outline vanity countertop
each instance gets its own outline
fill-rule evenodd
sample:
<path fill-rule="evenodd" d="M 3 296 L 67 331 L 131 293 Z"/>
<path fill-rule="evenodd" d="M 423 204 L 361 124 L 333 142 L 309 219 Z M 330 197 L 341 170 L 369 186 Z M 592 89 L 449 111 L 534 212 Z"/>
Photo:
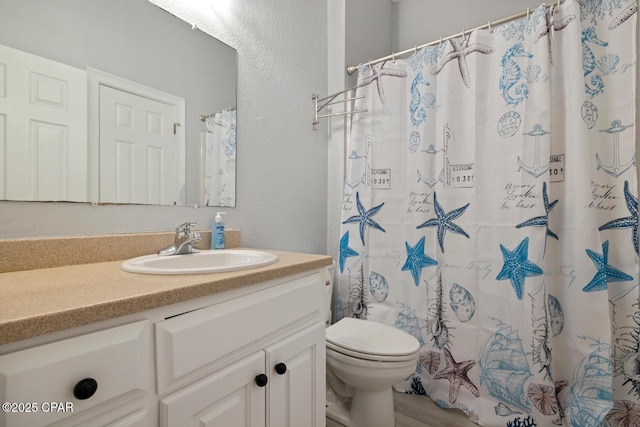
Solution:
<path fill-rule="evenodd" d="M 152 275 L 128 273 L 120 269 L 121 261 L 114 261 L 0 273 L 0 345 L 22 340 L 91 323 L 127 315 L 179 302 L 197 298 L 332 265 L 331 256 L 275 251 L 266 251 L 278 254 L 279 260 L 275 263 L 264 267 L 233 272 L 191 275 Z"/>

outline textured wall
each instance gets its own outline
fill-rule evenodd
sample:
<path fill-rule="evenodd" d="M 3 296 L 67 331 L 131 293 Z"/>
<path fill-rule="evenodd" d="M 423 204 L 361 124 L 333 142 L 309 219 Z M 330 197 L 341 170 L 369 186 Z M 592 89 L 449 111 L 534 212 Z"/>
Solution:
<path fill-rule="evenodd" d="M 311 94 L 327 92 L 327 16 L 326 2 L 313 0 L 232 0 L 201 1 L 153 0 L 160 6 L 237 49 L 239 66 L 238 85 L 238 123 L 237 208 L 224 209 L 228 226 L 242 229 L 242 245 L 263 248 L 321 253 L 326 251 L 327 140 L 325 126 L 319 131 L 311 130 Z M 209 226 L 215 215 L 216 208 L 163 207 L 157 206 L 97 206 L 69 203 L 42 203 L 0 202 L 0 239 L 28 237 L 87 235 L 170 230 L 182 220 L 196 220 L 202 228 Z"/>
<path fill-rule="evenodd" d="M 403 0 L 393 5 L 393 26 L 394 30 L 393 47 L 394 51 L 403 51 L 417 45 L 426 43 L 485 24 L 490 20 L 495 21 L 524 11 L 528 8 L 534 9 L 544 2 L 540 0 L 450 0 L 446 1 L 438 0 Z"/>

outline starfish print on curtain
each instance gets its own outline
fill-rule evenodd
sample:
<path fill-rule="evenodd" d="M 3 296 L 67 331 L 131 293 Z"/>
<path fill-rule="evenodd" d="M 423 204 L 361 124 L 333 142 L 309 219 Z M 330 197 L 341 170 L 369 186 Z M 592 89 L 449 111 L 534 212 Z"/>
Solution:
<path fill-rule="evenodd" d="M 617 16 L 609 26 L 609 31 L 619 27 L 621 25 L 637 12 L 637 3 L 634 3 L 630 5 Z"/>
<path fill-rule="evenodd" d="M 379 205 L 374 207 L 369 210 L 365 209 L 360 201 L 359 194 L 360 193 L 356 193 L 356 202 L 359 215 L 353 216 L 342 222 L 342 224 L 359 223 L 359 231 L 361 240 L 364 247 L 365 245 L 364 231 L 367 226 L 381 231 L 386 232 L 377 222 L 371 219 L 371 217 L 377 214 L 383 206 L 384 202 Z"/>
<path fill-rule="evenodd" d="M 479 390 L 470 380 L 467 375 L 468 371 L 476 365 L 475 360 L 470 360 L 457 363 L 448 349 L 444 348 L 443 350 L 445 354 L 446 368 L 439 372 L 434 377 L 434 379 L 446 379 L 450 382 L 449 399 L 449 403 L 455 403 L 458 397 L 461 385 L 465 387 L 476 397 L 479 397 Z"/>
<path fill-rule="evenodd" d="M 607 240 L 602 245 L 602 254 L 586 249 L 587 254 L 598 270 L 591 281 L 583 288 L 583 292 L 589 292 L 607 290 L 609 282 L 624 281 L 628 281 L 633 280 L 633 277 L 615 268 L 608 264 L 608 257 L 609 241 Z"/>
<path fill-rule="evenodd" d="M 386 99 L 382 83 L 382 76 L 388 76 L 406 78 L 407 74 L 406 72 L 399 70 L 389 69 L 385 69 L 384 67 L 387 61 L 384 61 L 379 64 L 369 65 L 372 74 L 360 80 L 357 85 L 358 88 L 366 86 L 374 82 L 375 80 L 380 101 L 383 105 L 386 104 Z"/>
<path fill-rule="evenodd" d="M 437 227 L 437 234 L 439 245 L 444 254 L 444 237 L 446 230 L 448 230 L 454 233 L 463 235 L 469 239 L 469 235 L 460 227 L 452 222 L 462 215 L 466 210 L 470 204 L 469 203 L 448 213 L 445 212 L 437 200 L 436 193 L 434 191 L 434 207 L 436 218 L 430 219 L 415 228 L 420 229 L 426 227 Z"/>
<path fill-rule="evenodd" d="M 404 271 L 411 271 L 412 277 L 415 285 L 418 286 L 422 270 L 425 267 L 437 265 L 437 261 L 428 256 L 424 253 L 425 237 L 423 236 L 415 246 L 411 247 L 407 241 L 405 245 L 407 253 L 407 259 L 401 270 Z"/>
<path fill-rule="evenodd" d="M 540 267 L 527 259 L 528 255 L 528 246 L 529 238 L 525 237 L 515 250 L 510 251 L 500 243 L 500 248 L 504 259 L 504 263 L 502 269 L 496 278 L 498 280 L 505 280 L 509 279 L 516 293 L 517 299 L 522 300 L 523 296 L 525 278 L 535 276 L 542 275 L 543 271 Z"/>
<path fill-rule="evenodd" d="M 450 39 L 449 42 L 453 50 L 444 56 L 441 63 L 432 69 L 431 74 L 436 75 L 440 73 L 447 63 L 455 59 L 457 59 L 459 69 L 463 82 L 467 88 L 470 88 L 470 80 L 468 66 L 466 60 L 467 55 L 476 52 L 484 54 L 490 54 L 494 52 L 493 48 L 489 46 L 477 43 L 469 45 L 470 36 L 465 39 L 461 44 L 457 39 Z"/>
<path fill-rule="evenodd" d="M 546 214 L 543 216 L 534 217 L 519 224 L 514 227 L 519 228 L 531 226 L 545 227 L 546 231 L 545 240 L 545 246 L 544 250 L 546 253 L 546 238 L 551 237 L 559 241 L 558 235 L 549 229 L 549 214 L 551 210 L 555 207 L 558 202 L 558 199 L 550 203 L 549 201 L 546 182 L 543 182 L 543 198 L 544 206 Z"/>
<path fill-rule="evenodd" d="M 629 217 L 625 217 L 613 220 L 599 227 L 599 231 L 610 229 L 616 229 L 629 228 L 633 229 L 632 240 L 636 255 L 639 254 L 638 241 L 638 199 L 630 193 L 628 180 L 624 182 L 624 195 L 627 207 L 631 214 Z"/>
<path fill-rule="evenodd" d="M 349 231 L 347 230 L 343 235 L 340 240 L 339 257 L 339 266 L 340 272 L 344 272 L 344 263 L 348 257 L 358 256 L 359 254 L 358 252 L 349 247 Z"/>

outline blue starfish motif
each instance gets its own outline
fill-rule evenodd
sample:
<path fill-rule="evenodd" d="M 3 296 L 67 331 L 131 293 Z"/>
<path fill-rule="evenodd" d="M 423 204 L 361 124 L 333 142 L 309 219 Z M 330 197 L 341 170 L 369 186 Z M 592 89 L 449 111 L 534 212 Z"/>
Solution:
<path fill-rule="evenodd" d="M 339 267 L 341 274 L 344 270 L 344 265 L 346 258 L 359 255 L 360 254 L 348 246 L 349 242 L 349 231 L 346 231 L 340 240 L 339 257 Z"/>
<path fill-rule="evenodd" d="M 444 248 L 443 243 L 446 230 L 469 237 L 469 235 L 459 226 L 453 223 L 453 221 L 462 215 L 468 207 L 469 203 L 464 206 L 447 213 L 443 210 L 441 206 L 437 201 L 436 192 L 434 192 L 434 206 L 436 217 L 427 221 L 416 227 L 418 229 L 426 227 L 437 227 L 437 234 L 439 245 L 444 254 Z"/>
<path fill-rule="evenodd" d="M 543 182 L 543 198 L 546 215 L 542 216 L 535 217 L 516 225 L 516 228 L 520 228 L 530 226 L 546 227 L 545 246 L 545 253 L 546 251 L 546 238 L 551 237 L 559 240 L 558 235 L 553 232 L 549 229 L 549 213 L 555 206 L 558 202 L 558 200 L 549 203 L 546 182 Z"/>
<path fill-rule="evenodd" d="M 598 270 L 591 281 L 583 288 L 583 292 L 590 292 L 606 290 L 608 289 L 608 282 L 625 281 L 633 280 L 633 277 L 613 267 L 608 264 L 608 253 L 609 241 L 607 240 L 602 245 L 602 255 L 588 249 L 585 251 Z"/>
<path fill-rule="evenodd" d="M 410 270 L 413 278 L 415 286 L 419 286 L 419 282 L 422 270 L 425 267 L 437 265 L 437 261 L 428 256 L 424 253 L 425 237 L 423 236 L 413 248 L 405 241 L 405 245 L 407 252 L 407 259 L 401 270 L 404 271 Z"/>
<path fill-rule="evenodd" d="M 356 199 L 357 207 L 359 214 L 351 217 L 341 223 L 344 224 L 354 223 L 359 222 L 359 231 L 361 239 L 363 246 L 365 245 L 364 232 L 366 226 L 372 227 L 381 231 L 386 232 L 378 223 L 371 219 L 371 217 L 377 214 L 380 210 L 384 204 L 384 202 L 379 205 L 374 207 L 369 210 L 365 210 L 359 199 L 359 191 L 356 194 Z"/>
<path fill-rule="evenodd" d="M 639 254 L 638 239 L 638 199 L 630 193 L 628 181 L 624 181 L 624 194 L 627 207 L 631 215 L 628 217 L 619 218 L 611 221 L 599 227 L 600 231 L 608 229 L 613 229 L 632 228 L 633 232 L 632 237 L 633 246 L 637 255 Z"/>
<path fill-rule="evenodd" d="M 543 271 L 540 267 L 527 259 L 528 255 L 528 246 L 529 238 L 525 237 L 515 250 L 510 251 L 501 244 L 499 245 L 503 256 L 504 262 L 502 269 L 496 278 L 498 280 L 505 280 L 509 278 L 519 300 L 522 300 L 525 278 L 542 275 Z"/>

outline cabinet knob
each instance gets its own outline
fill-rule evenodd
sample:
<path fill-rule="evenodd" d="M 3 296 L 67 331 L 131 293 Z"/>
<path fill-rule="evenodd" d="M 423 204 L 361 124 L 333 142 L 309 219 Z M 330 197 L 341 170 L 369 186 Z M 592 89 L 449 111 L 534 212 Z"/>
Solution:
<path fill-rule="evenodd" d="M 256 376 L 255 379 L 256 384 L 260 387 L 265 387 L 268 382 L 268 377 L 264 374 L 260 374 Z"/>
<path fill-rule="evenodd" d="M 279 363 L 275 365 L 275 370 L 277 374 L 282 375 L 286 373 L 287 369 L 287 367 L 285 363 Z"/>
<path fill-rule="evenodd" d="M 84 400 L 92 397 L 95 393 L 98 387 L 97 381 L 92 378 L 86 378 L 79 381 L 75 386 L 73 390 L 73 394 L 76 399 L 80 400 Z"/>

